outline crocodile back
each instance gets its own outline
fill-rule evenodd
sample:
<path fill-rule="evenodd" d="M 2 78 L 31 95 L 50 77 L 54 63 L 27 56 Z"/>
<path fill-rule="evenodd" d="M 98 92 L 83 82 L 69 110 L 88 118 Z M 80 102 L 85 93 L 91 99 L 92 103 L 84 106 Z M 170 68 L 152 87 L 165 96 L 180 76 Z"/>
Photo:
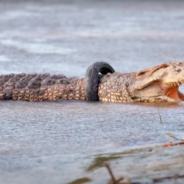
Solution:
<path fill-rule="evenodd" d="M 0 100 L 12 100 L 10 99 L 17 100 L 38 101 L 43 101 L 44 99 L 44 95 L 46 91 L 50 86 L 64 84 L 69 84 L 70 80 L 65 76 L 61 74 L 55 75 L 51 75 L 47 73 L 45 74 L 27 74 L 21 73 L 23 74 L 18 74 L 0 75 Z"/>

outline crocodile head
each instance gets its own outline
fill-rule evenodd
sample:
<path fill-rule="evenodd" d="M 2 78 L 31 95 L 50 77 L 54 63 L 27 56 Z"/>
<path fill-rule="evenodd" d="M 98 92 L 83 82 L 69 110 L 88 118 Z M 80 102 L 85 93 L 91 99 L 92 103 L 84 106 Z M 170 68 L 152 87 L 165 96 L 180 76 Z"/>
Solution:
<path fill-rule="evenodd" d="M 135 77 L 136 79 L 133 83 L 133 84 L 129 86 L 129 91 L 132 99 L 136 102 L 136 101 L 145 102 L 158 102 L 162 101 L 173 102 L 177 102 L 184 101 L 184 94 L 182 94 L 179 90 L 179 86 L 184 83 L 184 62 L 181 62 L 177 63 L 167 63 L 156 66 L 153 67 L 148 69 L 142 70 L 137 72 Z"/>

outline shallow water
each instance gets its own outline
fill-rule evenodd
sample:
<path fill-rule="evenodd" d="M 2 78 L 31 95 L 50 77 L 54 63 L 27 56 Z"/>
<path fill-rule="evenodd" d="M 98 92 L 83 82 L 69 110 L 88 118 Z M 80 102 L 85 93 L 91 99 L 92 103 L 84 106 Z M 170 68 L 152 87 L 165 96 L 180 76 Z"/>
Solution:
<path fill-rule="evenodd" d="M 184 40 L 184 2 L 179 1 L 169 2 L 162 1 L 158 2 L 126 1 L 107 1 L 104 5 L 103 1 L 71 1 L 71 4 L 66 1 L 30 1 L 6 2 L 0 1 L 0 12 L 0 73 L 17 73 L 21 72 L 32 73 L 38 72 L 62 73 L 68 76 L 76 76 L 83 77 L 88 66 L 95 61 L 103 60 L 109 62 L 117 71 L 126 72 L 131 72 L 175 59 L 183 60 Z M 90 163 L 94 155 L 117 152 L 138 146 L 161 144 L 172 140 L 166 133 L 172 133 L 179 138 L 183 138 L 184 124 L 183 108 L 184 104 L 129 104 L 95 103 L 68 101 L 33 103 L 8 101 L 0 103 L 0 183 L 59 183 L 66 183 L 87 175 L 85 169 Z M 159 117 L 160 112 L 162 123 Z"/>

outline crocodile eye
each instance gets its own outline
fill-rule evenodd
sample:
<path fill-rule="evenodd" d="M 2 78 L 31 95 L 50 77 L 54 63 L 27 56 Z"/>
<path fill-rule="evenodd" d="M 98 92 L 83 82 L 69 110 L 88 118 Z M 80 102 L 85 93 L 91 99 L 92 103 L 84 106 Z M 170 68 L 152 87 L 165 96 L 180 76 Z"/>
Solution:
<path fill-rule="evenodd" d="M 137 75 L 141 76 L 139 75 L 143 75 L 147 72 L 141 72 Z"/>
<path fill-rule="evenodd" d="M 136 78 L 139 79 L 140 79 L 146 76 L 146 73 L 148 73 L 148 70 L 141 70 L 143 71 L 138 71 L 136 74 Z"/>

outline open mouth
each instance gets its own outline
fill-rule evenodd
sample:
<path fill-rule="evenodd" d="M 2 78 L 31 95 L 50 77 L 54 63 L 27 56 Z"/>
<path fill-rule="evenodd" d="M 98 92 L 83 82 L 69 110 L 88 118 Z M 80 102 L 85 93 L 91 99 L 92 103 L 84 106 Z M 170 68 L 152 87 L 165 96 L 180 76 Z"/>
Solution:
<path fill-rule="evenodd" d="M 161 82 L 156 83 L 161 87 L 163 94 L 168 97 L 178 101 L 178 100 L 180 101 L 184 101 L 184 94 L 183 94 L 179 91 L 179 87 L 182 83 L 181 82 L 173 83 L 166 84 Z"/>
<path fill-rule="evenodd" d="M 162 81 L 157 81 L 153 82 L 149 84 L 145 87 L 142 89 L 145 89 L 145 93 L 144 95 L 150 94 L 149 95 L 149 96 L 153 96 L 158 97 L 165 96 L 170 98 L 176 102 L 183 101 L 184 101 L 184 94 L 179 91 L 179 86 L 184 83 L 180 83 L 182 82 L 174 83 L 165 83 Z"/>

